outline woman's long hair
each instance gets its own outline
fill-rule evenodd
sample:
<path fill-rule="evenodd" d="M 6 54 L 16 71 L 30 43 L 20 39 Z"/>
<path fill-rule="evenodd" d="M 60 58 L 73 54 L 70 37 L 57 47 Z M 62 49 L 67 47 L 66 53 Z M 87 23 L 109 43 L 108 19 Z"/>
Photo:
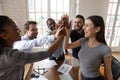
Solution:
<path fill-rule="evenodd" d="M 92 15 L 94 16 L 90 16 L 86 19 L 89 19 L 93 22 L 95 27 L 100 27 L 100 31 L 98 32 L 97 33 L 96 38 L 98 41 L 107 45 L 107 44 L 105 40 L 105 26 L 104 21 L 102 17 L 97 15 Z"/>

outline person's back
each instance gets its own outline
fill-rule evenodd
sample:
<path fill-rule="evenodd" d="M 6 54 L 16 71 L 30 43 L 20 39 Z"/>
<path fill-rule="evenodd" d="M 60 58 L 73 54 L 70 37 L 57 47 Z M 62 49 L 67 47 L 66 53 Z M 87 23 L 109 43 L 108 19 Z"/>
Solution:
<path fill-rule="evenodd" d="M 31 63 L 42 60 L 49 57 L 50 55 L 48 51 L 39 52 L 33 53 L 27 53 L 27 54 L 23 52 L 21 52 L 16 49 L 17 50 L 10 48 L 6 47 L 2 48 L 4 47 L 0 47 L 1 52 L 0 53 L 1 54 L 0 57 L 0 80 L 23 80 L 24 69 L 24 65 L 28 63 Z"/>
<path fill-rule="evenodd" d="M 27 63 L 27 55 L 23 54 L 25 53 L 19 52 L 18 50 L 14 50 L 11 48 L 4 47 L 6 48 L 4 48 L 0 47 L 1 54 L 0 52 L 1 55 L 0 56 L 1 57 L 0 60 L 0 80 L 23 80 L 24 68 L 23 66 Z M 25 57 L 26 55 L 26 59 Z M 29 62 L 29 59 L 28 60 Z"/>

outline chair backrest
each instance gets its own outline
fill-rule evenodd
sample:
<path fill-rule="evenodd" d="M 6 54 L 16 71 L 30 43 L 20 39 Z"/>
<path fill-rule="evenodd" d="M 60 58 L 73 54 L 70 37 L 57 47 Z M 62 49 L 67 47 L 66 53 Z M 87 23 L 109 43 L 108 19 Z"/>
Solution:
<path fill-rule="evenodd" d="M 114 80 L 118 80 L 118 79 L 120 76 L 120 63 L 116 58 L 112 56 L 112 61 L 111 65 L 113 77 Z M 105 77 L 104 70 L 104 65 L 101 65 L 99 70 L 100 70 L 101 75 L 104 77 Z"/>
<path fill-rule="evenodd" d="M 116 58 L 112 56 L 112 66 L 111 64 L 112 72 L 114 80 L 118 80 L 118 79 L 120 76 L 120 63 Z"/>

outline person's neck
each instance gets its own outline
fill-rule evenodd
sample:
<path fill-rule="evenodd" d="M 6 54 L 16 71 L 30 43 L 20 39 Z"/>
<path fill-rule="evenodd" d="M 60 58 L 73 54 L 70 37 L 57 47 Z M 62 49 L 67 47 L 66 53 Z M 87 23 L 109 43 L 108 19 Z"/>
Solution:
<path fill-rule="evenodd" d="M 101 43 L 97 41 L 96 38 L 89 38 L 88 45 L 90 47 L 96 47 Z"/>
<path fill-rule="evenodd" d="M 81 29 L 77 31 L 80 35 L 81 34 L 83 33 L 83 30 Z"/>
<path fill-rule="evenodd" d="M 29 40 L 32 40 L 33 38 L 29 36 L 28 35 Z"/>
<path fill-rule="evenodd" d="M 34 39 L 31 37 L 27 34 L 25 34 L 28 39 L 30 40 Z"/>

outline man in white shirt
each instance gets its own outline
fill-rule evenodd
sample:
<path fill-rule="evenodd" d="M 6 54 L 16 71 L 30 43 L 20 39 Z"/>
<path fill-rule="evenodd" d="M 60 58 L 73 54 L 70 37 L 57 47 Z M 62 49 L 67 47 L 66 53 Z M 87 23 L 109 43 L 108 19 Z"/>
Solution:
<path fill-rule="evenodd" d="M 37 30 L 37 22 L 33 21 L 27 21 L 24 26 L 25 31 L 25 35 L 21 37 L 21 40 L 20 41 L 16 41 L 13 46 L 14 49 L 17 49 L 21 51 L 27 52 L 31 52 L 32 48 L 38 46 L 40 46 L 46 43 L 53 42 L 55 39 L 55 35 L 46 36 L 42 36 L 37 38 L 38 31 Z"/>

